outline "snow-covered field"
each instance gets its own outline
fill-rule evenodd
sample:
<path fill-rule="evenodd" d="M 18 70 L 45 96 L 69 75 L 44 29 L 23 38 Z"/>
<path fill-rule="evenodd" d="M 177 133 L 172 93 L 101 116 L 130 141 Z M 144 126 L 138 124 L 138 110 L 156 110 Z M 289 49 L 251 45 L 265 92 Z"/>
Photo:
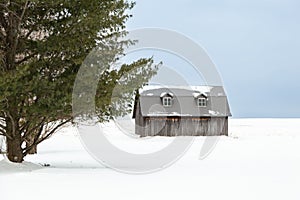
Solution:
<path fill-rule="evenodd" d="M 273 200 L 277 199 L 300 200 L 300 119 L 230 119 L 229 129 L 230 137 L 221 137 L 215 148 L 210 155 L 203 160 L 199 160 L 199 154 L 205 137 L 197 137 L 191 147 L 182 158 L 168 168 L 155 173 L 140 175 L 132 175 L 121 173 L 105 167 L 94 160 L 83 148 L 75 128 L 71 127 L 66 128 L 44 143 L 40 145 L 38 155 L 26 157 L 26 162 L 20 165 L 9 163 L 0 156 L 0 200 L 16 199 L 45 200 L 68 199 L 72 200 L 81 199 L 137 199 L 142 200 L 153 199 L 228 199 L 232 200 L 251 199 Z M 119 130 L 112 124 L 107 124 L 105 129 L 112 143 L 131 152 L 147 152 L 157 150 L 170 142 L 173 138 L 157 137 L 150 139 L 136 140 L 121 134 Z M 42 166 L 49 163 L 48 167 Z"/>

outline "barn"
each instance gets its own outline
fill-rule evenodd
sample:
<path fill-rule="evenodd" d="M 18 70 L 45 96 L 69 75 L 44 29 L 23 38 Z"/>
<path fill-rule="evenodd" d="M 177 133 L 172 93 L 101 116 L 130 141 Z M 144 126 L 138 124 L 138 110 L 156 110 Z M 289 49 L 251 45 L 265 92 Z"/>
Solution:
<path fill-rule="evenodd" d="M 228 136 L 228 119 L 231 115 L 227 97 L 222 86 L 200 86 L 178 87 L 168 87 L 152 86 L 147 88 L 145 88 L 137 93 L 135 100 L 133 112 L 133 117 L 135 120 L 135 134 L 142 136 L 140 137 L 153 136 L 215 136 L 224 135 Z"/>

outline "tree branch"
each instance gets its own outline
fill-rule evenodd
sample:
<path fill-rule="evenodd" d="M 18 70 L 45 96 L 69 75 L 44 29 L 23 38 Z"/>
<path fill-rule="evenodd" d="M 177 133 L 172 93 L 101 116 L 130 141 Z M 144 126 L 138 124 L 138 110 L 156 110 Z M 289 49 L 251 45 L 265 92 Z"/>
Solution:
<path fill-rule="evenodd" d="M 50 137 L 60 128 L 66 124 L 72 121 L 71 117 L 70 119 L 66 120 L 58 125 L 54 128 L 47 134 L 41 138 L 38 142 L 38 144 L 42 142 Z"/>
<path fill-rule="evenodd" d="M 0 2 L 0 7 L 4 8 L 8 11 L 7 12 L 11 13 L 16 17 L 18 18 L 20 22 L 22 21 L 26 11 L 29 1 L 27 0 L 25 3 L 24 7 L 22 11 L 21 16 L 19 16 L 14 12 L 8 8 L 8 5 L 1 3 Z M 12 2 L 12 4 L 14 4 L 18 6 L 22 6 L 16 3 Z"/>
<path fill-rule="evenodd" d="M 26 122 L 21 126 L 20 127 L 20 133 L 22 133 L 26 130 L 27 130 L 30 124 L 30 122 L 28 121 Z M 25 134 L 24 133 L 24 135 L 25 135 Z"/>
<path fill-rule="evenodd" d="M 27 0 L 25 3 L 22 13 L 19 19 L 20 21 L 21 22 L 23 19 L 28 5 L 29 1 Z M 21 23 L 19 23 L 19 27 L 20 25 Z"/>
<path fill-rule="evenodd" d="M 5 30 L 7 29 L 8 25 L 4 16 L 4 12 L 2 10 L 0 13 L 0 23 Z"/>
<path fill-rule="evenodd" d="M 61 123 L 51 130 L 51 131 L 41 138 L 40 137 L 44 127 L 42 126 L 41 126 L 39 131 L 37 135 L 35 136 L 34 141 L 31 145 L 27 147 L 23 150 L 24 152 L 24 156 L 26 156 L 31 149 L 35 146 L 39 144 L 45 140 L 49 138 L 60 128 L 71 121 L 73 119 L 70 119 L 66 120 Z"/>
<path fill-rule="evenodd" d="M 25 40 L 28 39 L 28 38 L 37 27 L 40 22 L 45 19 L 46 16 L 49 10 L 50 9 L 46 10 L 42 16 L 37 20 L 35 24 L 31 26 L 31 28 L 25 36 L 24 38 Z"/>
<path fill-rule="evenodd" d="M 38 54 L 39 53 L 33 53 L 25 57 L 21 60 L 15 63 L 18 65 L 28 60 Z"/>
<path fill-rule="evenodd" d="M 0 129 L 0 135 L 4 135 L 5 137 L 6 134 L 4 130 L 2 129 Z"/>
<path fill-rule="evenodd" d="M 7 127 L 1 124 L 0 125 L 0 129 L 1 127 L 0 131 L 1 129 L 5 130 L 6 128 Z"/>
<path fill-rule="evenodd" d="M 23 155 L 25 156 L 30 152 L 32 148 L 38 144 L 37 141 L 38 143 L 39 138 L 41 135 L 44 128 L 44 125 L 42 124 L 39 129 L 39 130 L 34 137 L 34 139 L 31 145 L 30 143 L 30 146 L 26 146 L 25 150 L 24 148 L 23 151 Z M 27 142 L 26 139 L 25 141 Z"/>
<path fill-rule="evenodd" d="M 11 140 L 13 140 L 13 138 L 4 131 L 6 130 L 0 129 L 0 135 L 2 135 L 10 139 Z"/>
<path fill-rule="evenodd" d="M 12 14 L 19 19 L 21 18 L 14 12 L 8 8 L 8 6 L 2 3 L 0 3 L 0 7 L 4 8 L 6 11 Z"/>
<path fill-rule="evenodd" d="M 26 131 L 26 134 L 24 134 L 23 139 L 27 137 L 26 136 L 34 131 L 40 127 L 45 123 L 45 116 L 41 121 L 40 123 L 39 123 L 35 126 L 29 130 Z"/>
<path fill-rule="evenodd" d="M 16 35 L 14 44 L 15 44 L 14 48 L 16 51 L 17 47 L 18 41 L 20 37 L 19 35 L 21 26 L 21 23 L 24 17 L 28 4 L 28 0 L 25 2 L 25 4 L 23 10 L 20 17 L 16 15 L 19 21 L 18 23 L 16 33 L 17 31 L 17 35 Z"/>

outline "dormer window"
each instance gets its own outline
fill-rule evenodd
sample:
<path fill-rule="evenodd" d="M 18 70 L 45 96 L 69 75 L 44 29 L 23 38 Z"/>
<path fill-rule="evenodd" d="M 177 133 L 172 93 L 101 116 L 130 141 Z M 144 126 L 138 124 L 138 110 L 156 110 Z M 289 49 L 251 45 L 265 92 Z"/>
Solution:
<path fill-rule="evenodd" d="M 207 105 L 207 99 L 205 98 L 198 98 L 197 103 L 198 107 L 206 107 Z"/>
<path fill-rule="evenodd" d="M 172 97 L 164 97 L 163 96 L 162 101 L 164 107 L 168 107 L 172 106 Z"/>
<path fill-rule="evenodd" d="M 171 107 L 173 102 L 173 97 L 174 97 L 173 93 L 169 92 L 162 92 L 160 96 L 162 104 L 164 107 Z"/>

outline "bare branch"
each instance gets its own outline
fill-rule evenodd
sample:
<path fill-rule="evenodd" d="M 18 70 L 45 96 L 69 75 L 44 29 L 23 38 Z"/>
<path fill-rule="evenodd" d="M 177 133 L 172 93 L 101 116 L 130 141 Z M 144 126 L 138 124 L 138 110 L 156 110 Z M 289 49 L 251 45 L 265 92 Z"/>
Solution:
<path fill-rule="evenodd" d="M 41 121 L 41 122 L 37 124 L 37 125 L 33 127 L 29 130 L 26 131 L 27 134 L 24 134 L 23 138 L 27 137 L 26 136 L 34 131 L 42 126 L 45 122 L 45 116 Z"/>
<path fill-rule="evenodd" d="M 38 142 L 38 144 L 42 142 L 50 137 L 63 126 L 68 123 L 72 121 L 71 117 L 70 119 L 66 120 L 62 122 L 54 128 L 47 134 L 41 138 Z"/>
<path fill-rule="evenodd" d="M 5 130 L 1 129 L 0 130 L 0 135 L 6 136 L 8 138 L 12 140 L 14 139 L 8 134 L 7 134 Z"/>
<path fill-rule="evenodd" d="M 5 126 L 1 124 L 0 123 L 0 128 L 5 129 L 6 129 L 6 126 Z"/>
<path fill-rule="evenodd" d="M 6 123 L 5 122 L 5 116 L 4 112 L 1 112 L 0 110 L 0 122 Z M 1 113 L 3 113 L 2 117 L 1 114 Z"/>
<path fill-rule="evenodd" d="M 20 131 L 18 132 L 22 133 L 26 130 L 27 130 L 30 124 L 30 122 L 29 121 L 25 122 L 21 127 L 20 125 Z M 24 135 L 25 135 L 25 134 L 24 133 Z"/>
<path fill-rule="evenodd" d="M 22 13 L 19 19 L 20 21 L 20 23 L 23 19 L 28 5 L 29 1 L 27 0 L 25 3 Z M 19 25 L 20 25 L 20 24 L 19 23 Z"/>
<path fill-rule="evenodd" d="M 4 130 L 0 128 L 0 135 L 4 135 L 5 137 L 6 134 Z"/>
<path fill-rule="evenodd" d="M 0 130 L 0 134 L 6 136 L 7 135 L 5 130 L 1 129 Z"/>
<path fill-rule="evenodd" d="M 35 146 L 39 144 L 45 140 L 51 137 L 52 135 L 66 124 L 73 120 L 72 119 L 71 117 L 70 119 L 63 121 L 60 124 L 56 125 L 44 122 L 44 125 L 42 122 L 42 124 L 40 123 L 39 131 L 36 134 L 34 138 L 34 140 L 32 144 L 23 149 L 23 155 L 26 156 L 31 149 Z M 41 137 L 43 130 L 45 133 L 45 135 Z"/>
<path fill-rule="evenodd" d="M 34 139 L 31 145 L 30 146 L 26 146 L 25 150 L 24 148 L 23 151 L 23 155 L 26 156 L 31 149 L 38 144 L 39 143 L 37 143 L 41 135 L 44 128 L 44 125 L 41 125 L 39 128 L 39 130 L 34 137 Z M 26 139 L 25 141 L 27 142 Z"/>

